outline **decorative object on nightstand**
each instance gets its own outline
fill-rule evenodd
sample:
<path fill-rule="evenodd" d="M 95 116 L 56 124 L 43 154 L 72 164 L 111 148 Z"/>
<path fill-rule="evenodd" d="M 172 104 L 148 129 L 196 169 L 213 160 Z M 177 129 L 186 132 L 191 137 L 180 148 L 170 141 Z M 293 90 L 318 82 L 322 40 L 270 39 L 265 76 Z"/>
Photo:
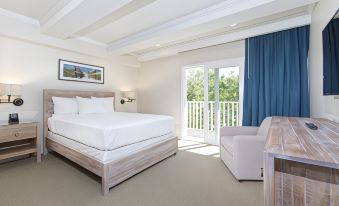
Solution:
<path fill-rule="evenodd" d="M 0 83 L 0 96 L 6 96 L 9 98 L 6 100 L 5 101 L 0 98 L 0 103 L 12 103 L 16 106 L 20 106 L 23 105 L 24 102 L 23 99 L 19 98 L 21 95 L 21 89 L 22 89 L 21 85 L 15 84 L 6 84 Z M 12 100 L 12 96 L 18 97 L 13 100 Z"/>
<path fill-rule="evenodd" d="M 134 91 L 121 91 L 121 94 L 122 98 L 120 102 L 122 104 L 124 104 L 126 102 L 134 102 L 132 101 L 136 100 L 136 92 Z"/>
<path fill-rule="evenodd" d="M 11 113 L 13 114 L 9 114 L 8 124 L 18 124 L 19 122 L 19 118 L 18 113 Z"/>
<path fill-rule="evenodd" d="M 34 122 L 30 123 L 10 124 L 0 124 L 0 161 L 5 159 L 12 158 L 24 155 L 35 155 L 38 163 L 41 161 L 41 152 L 40 123 Z"/>

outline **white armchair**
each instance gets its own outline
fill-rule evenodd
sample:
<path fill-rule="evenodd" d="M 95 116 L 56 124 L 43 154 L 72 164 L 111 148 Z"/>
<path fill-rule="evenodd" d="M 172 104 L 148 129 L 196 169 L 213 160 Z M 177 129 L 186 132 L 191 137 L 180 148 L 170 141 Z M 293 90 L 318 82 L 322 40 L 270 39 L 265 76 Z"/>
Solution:
<path fill-rule="evenodd" d="M 233 174 L 237 180 L 262 180 L 263 156 L 264 146 L 270 125 L 271 121 L 271 117 L 267 117 L 262 123 L 260 127 L 224 127 L 220 129 L 220 155 L 222 160 L 228 168 Z"/>

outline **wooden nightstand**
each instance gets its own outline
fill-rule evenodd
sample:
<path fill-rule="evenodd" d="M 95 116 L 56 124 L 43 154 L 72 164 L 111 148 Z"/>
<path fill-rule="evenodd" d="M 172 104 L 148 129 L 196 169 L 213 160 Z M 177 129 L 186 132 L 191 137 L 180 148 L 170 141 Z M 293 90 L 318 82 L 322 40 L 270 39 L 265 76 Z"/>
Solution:
<path fill-rule="evenodd" d="M 37 163 L 41 161 L 41 150 L 40 127 L 40 123 L 33 122 L 35 123 L 27 123 L 11 124 L 13 125 L 7 124 L 0 124 L 0 160 L 2 160 L 19 156 L 32 154 L 36 156 Z"/>

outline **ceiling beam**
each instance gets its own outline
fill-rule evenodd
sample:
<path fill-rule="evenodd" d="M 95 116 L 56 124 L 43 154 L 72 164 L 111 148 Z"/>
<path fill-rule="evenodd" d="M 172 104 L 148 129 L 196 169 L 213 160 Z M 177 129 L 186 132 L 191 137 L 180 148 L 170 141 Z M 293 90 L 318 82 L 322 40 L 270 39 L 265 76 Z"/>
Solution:
<path fill-rule="evenodd" d="M 167 32 L 160 35 L 156 35 L 156 33 L 150 38 L 146 40 L 142 40 L 133 42 L 126 42 L 123 46 L 115 48 L 111 47 L 108 47 L 108 51 L 112 54 L 119 54 L 119 55 L 135 53 L 143 53 L 143 51 L 148 52 L 147 50 L 152 50 L 157 49 L 155 45 L 160 44 L 162 49 L 165 46 L 171 46 L 175 45 L 180 44 L 188 39 L 207 36 L 213 35 L 219 33 L 217 31 L 221 28 L 230 28 L 230 24 L 235 23 L 241 25 L 244 23 L 257 19 L 263 19 L 269 16 L 290 11 L 292 11 L 286 15 L 281 18 L 291 18 L 287 15 L 296 16 L 304 15 L 308 13 L 305 6 L 318 2 L 320 0 L 300 0 L 294 3 L 293 0 L 289 1 L 289 3 L 283 1 L 286 0 L 280 0 L 276 3 L 266 4 L 260 7 L 251 9 L 234 14 L 208 23 L 208 28 L 204 30 L 206 24 L 194 26 L 195 32 L 191 33 L 185 31 L 190 31 L 189 28 L 187 29 L 174 32 Z M 178 39 L 178 34 L 182 34 L 180 39 Z M 281 17 L 277 17 L 276 21 L 277 20 Z M 185 36 L 186 32 L 189 34 Z"/>
<path fill-rule="evenodd" d="M 157 0 L 136 0 L 127 5 L 123 6 L 114 12 L 109 15 L 108 15 L 94 23 L 86 27 L 79 31 L 74 35 L 78 36 L 85 36 L 101 28 L 118 20 L 136 11 L 141 9 L 146 6 L 156 1 Z"/>
<path fill-rule="evenodd" d="M 174 46 L 170 46 L 162 49 L 159 49 L 139 55 L 138 60 L 142 62 L 147 61 L 153 60 L 159 58 L 176 55 L 177 53 L 193 50 L 204 48 L 206 47 L 218 45 L 245 39 L 251 37 L 284 30 L 297 27 L 311 24 L 311 15 L 307 14 L 309 15 L 305 15 L 284 20 L 278 22 L 270 23 L 250 28 L 246 29 L 241 29 L 237 31 L 212 37 L 199 39 L 195 41 L 184 42 L 179 45 Z"/>
<path fill-rule="evenodd" d="M 75 36 L 74 34 L 87 28 L 104 18 L 119 10 L 120 8 L 124 7 L 134 1 L 132 0 L 100 0 L 100 3 L 96 0 L 72 0 L 60 10 L 53 15 L 45 15 L 49 16 L 48 20 L 43 21 L 41 27 L 41 31 L 46 34 L 63 39 L 71 38 Z"/>
<path fill-rule="evenodd" d="M 40 33 L 40 26 L 39 21 L 10 11 L 6 10 L 0 8 L 0 37 L 4 37 L 7 38 L 21 41 L 31 43 L 36 45 L 45 46 L 49 48 L 54 48 L 76 53 L 101 59 L 107 60 L 107 62 L 110 62 L 110 67 L 119 65 L 126 67 L 134 68 L 138 68 L 141 66 L 139 61 L 135 57 L 131 56 L 116 56 L 108 55 L 106 48 L 106 45 L 94 42 L 91 40 L 77 38 L 73 39 L 63 40 L 53 37 L 45 35 Z"/>
<path fill-rule="evenodd" d="M 40 26 L 38 21 L 34 19 L 5 10 L 0 8 L 0 36 L 19 40 L 33 43 L 50 47 L 53 47 L 70 51 L 83 54 L 101 58 L 107 58 L 108 54 L 105 46 L 91 44 L 82 40 L 76 39 L 63 40 L 40 33 Z"/>
<path fill-rule="evenodd" d="M 249 1 L 237 0 L 227 0 L 223 2 L 199 11 L 193 13 L 180 18 L 178 18 L 160 25 L 126 37 L 116 41 L 112 42 L 108 45 L 108 50 L 110 51 L 124 47 L 135 43 L 157 37 L 167 33 L 185 29 L 198 25 L 202 24 L 243 11 L 273 2 L 274 0 L 253 0 Z"/>
<path fill-rule="evenodd" d="M 55 7 L 51 9 L 51 11 L 46 14 L 41 22 L 41 30 L 42 32 L 46 32 L 50 29 L 58 22 L 61 20 L 81 4 L 85 0 L 71 0 L 68 4 L 64 5 L 59 5 L 61 4 L 56 5 Z"/>

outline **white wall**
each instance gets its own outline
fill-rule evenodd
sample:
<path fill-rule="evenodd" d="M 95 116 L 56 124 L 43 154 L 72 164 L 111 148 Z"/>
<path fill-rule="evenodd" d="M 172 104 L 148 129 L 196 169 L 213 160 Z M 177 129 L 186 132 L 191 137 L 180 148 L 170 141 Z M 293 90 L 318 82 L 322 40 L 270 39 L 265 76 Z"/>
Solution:
<path fill-rule="evenodd" d="M 34 118 L 38 120 L 42 120 L 42 95 L 43 89 L 89 90 L 113 91 L 117 92 L 116 107 L 118 111 L 128 111 L 133 112 L 137 111 L 137 103 L 127 103 L 123 105 L 120 104 L 119 91 L 122 90 L 136 89 L 138 73 L 138 68 L 133 68 L 128 66 L 128 61 L 120 62 L 116 59 L 102 59 L 55 48 L 40 45 L 10 38 L 0 37 L 0 83 L 15 83 L 22 84 L 23 88 L 23 98 L 25 102 L 23 106 L 17 107 L 11 104 L 0 104 L 0 120 L 7 120 L 8 116 L 7 114 L 11 112 L 19 112 L 20 118 Z M 105 68 L 105 85 L 97 84 L 63 81 L 58 80 L 58 59 L 62 59 L 106 67 Z M 136 62 L 131 62 L 132 66 Z"/>
<path fill-rule="evenodd" d="M 321 0 L 318 4 L 312 14 L 312 21 L 310 35 L 310 56 L 309 60 L 310 82 L 311 106 L 311 117 L 325 117 L 339 121 L 339 100 L 335 100 L 333 96 L 323 96 L 323 66 L 322 43 L 322 32 L 325 27 L 334 15 L 339 8 L 339 0 Z"/>
<path fill-rule="evenodd" d="M 175 118 L 176 122 L 177 133 L 180 134 L 181 120 L 181 71 L 183 66 L 196 64 L 213 61 L 221 60 L 231 58 L 235 58 L 244 57 L 245 55 L 244 41 L 237 42 L 221 45 L 183 53 L 170 57 L 147 62 L 143 63 L 139 70 L 138 93 L 139 91 L 138 111 L 144 113 L 149 113 L 170 115 Z"/>

